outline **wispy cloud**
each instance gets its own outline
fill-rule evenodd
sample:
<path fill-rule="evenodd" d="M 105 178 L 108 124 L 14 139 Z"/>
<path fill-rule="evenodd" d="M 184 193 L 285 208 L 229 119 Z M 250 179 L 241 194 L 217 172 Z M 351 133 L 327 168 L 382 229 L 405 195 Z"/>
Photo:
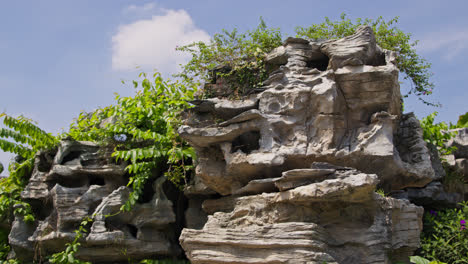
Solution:
<path fill-rule="evenodd" d="M 451 29 L 451 30 L 435 32 L 425 35 L 419 42 L 417 47 L 418 51 L 423 52 L 440 52 L 443 58 L 447 60 L 452 60 L 462 53 L 468 50 L 468 29 Z"/>
<path fill-rule="evenodd" d="M 171 10 L 163 9 L 155 10 L 155 6 L 151 5 L 140 7 L 126 7 L 134 10 L 140 8 L 150 10 L 161 14 L 151 16 L 151 19 L 141 19 L 129 24 L 120 26 L 117 33 L 112 38 L 112 68 L 115 70 L 127 71 L 132 70 L 139 66 L 145 70 L 151 70 L 156 69 L 161 72 L 166 73 L 173 73 L 177 71 L 179 64 L 186 62 L 189 58 L 187 54 L 183 54 L 175 50 L 176 46 L 188 44 L 197 41 L 207 41 L 211 38 L 204 30 L 197 28 L 189 14 L 184 10 Z"/>
<path fill-rule="evenodd" d="M 134 13 L 141 13 L 148 12 L 156 10 L 156 4 L 154 3 L 148 3 L 140 6 L 134 5 L 127 6 L 127 7 L 123 9 L 123 13 L 125 14 Z"/>

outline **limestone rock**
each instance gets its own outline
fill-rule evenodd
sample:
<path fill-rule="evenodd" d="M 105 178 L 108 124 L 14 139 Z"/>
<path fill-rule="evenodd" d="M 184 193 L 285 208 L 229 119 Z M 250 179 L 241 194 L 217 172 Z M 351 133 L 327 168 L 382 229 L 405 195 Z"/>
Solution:
<path fill-rule="evenodd" d="M 377 175 L 362 173 L 348 168 L 332 172 L 328 169 L 316 169 L 308 171 L 313 181 L 319 175 L 329 175 L 327 179 L 298 187 L 285 191 L 238 197 L 230 196 L 214 200 L 206 200 L 203 206 L 208 215 L 208 221 L 201 230 L 184 229 L 179 240 L 191 263 L 368 263 L 390 263 L 389 255 L 402 260 L 409 255 L 406 249 L 415 250 L 419 245 L 419 234 L 422 228 L 421 220 L 423 208 L 412 205 L 408 201 L 381 197 L 373 192 L 377 182 Z M 288 174 L 305 175 L 293 170 Z"/>
<path fill-rule="evenodd" d="M 462 201 L 463 199 L 462 195 L 458 193 L 449 193 L 444 190 L 443 185 L 439 182 L 432 182 L 426 186 L 422 188 L 409 188 L 403 191 L 399 191 L 391 196 L 400 199 L 407 199 L 413 203 L 420 206 L 424 206 L 426 209 L 430 208 L 434 209 L 441 210 L 448 208 L 452 208 L 456 207 L 458 203 Z"/>
<path fill-rule="evenodd" d="M 450 146 L 456 147 L 456 150 L 454 151 L 454 155 L 456 159 L 458 159 L 463 158 L 468 159 L 468 128 L 458 128 L 460 129 L 454 129 L 449 131 L 451 132 L 455 132 L 456 134 L 448 144 Z"/>
<path fill-rule="evenodd" d="M 355 34 L 338 40 L 329 40 L 321 45 L 321 51 L 331 58 L 329 68 L 337 69 L 346 66 L 375 65 L 384 64 L 384 60 L 383 53 L 376 43 L 376 40 L 371 27 L 363 25 L 358 27 Z"/>

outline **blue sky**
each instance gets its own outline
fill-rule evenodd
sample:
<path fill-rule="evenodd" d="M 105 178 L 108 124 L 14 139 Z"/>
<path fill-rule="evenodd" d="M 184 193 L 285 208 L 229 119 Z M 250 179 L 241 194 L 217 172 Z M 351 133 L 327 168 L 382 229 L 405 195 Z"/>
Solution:
<path fill-rule="evenodd" d="M 434 1 L 430 0 L 380 1 L 334 1 L 296 0 L 285 1 L 269 0 L 230 1 L 218 0 L 181 1 L 169 0 L 154 1 L 94 0 L 28 0 L 23 1 L 0 1 L 0 112 L 4 111 L 11 115 L 22 114 L 38 122 L 39 126 L 50 132 L 57 133 L 67 128 L 72 120 L 82 110 L 88 111 L 113 103 L 114 93 L 130 95 L 134 92 L 130 85 L 122 85 L 121 80 L 131 80 L 137 77 L 136 64 L 150 72 L 155 68 L 167 75 L 177 70 L 177 64 L 185 61 L 189 58 L 174 51 L 175 46 L 198 40 L 208 40 L 210 36 L 222 30 L 236 27 L 241 31 L 255 28 L 261 15 L 269 26 L 281 28 L 285 35 L 293 35 L 295 26 L 305 26 L 323 21 L 326 15 L 334 21 L 344 12 L 351 18 L 376 18 L 381 15 L 387 20 L 399 15 L 398 27 L 412 34 L 414 40 L 420 40 L 417 49 L 419 54 L 432 63 L 433 81 L 436 86 L 433 94 L 426 99 L 443 104 L 441 108 L 425 106 L 415 98 L 405 100 L 405 111 L 413 111 L 421 118 L 434 111 L 439 111 L 438 121 L 456 122 L 459 115 L 468 111 L 468 93 L 466 82 L 468 67 L 465 63 L 468 53 L 468 1 Z M 12 155 L 0 152 L 0 162 L 7 165 Z"/>

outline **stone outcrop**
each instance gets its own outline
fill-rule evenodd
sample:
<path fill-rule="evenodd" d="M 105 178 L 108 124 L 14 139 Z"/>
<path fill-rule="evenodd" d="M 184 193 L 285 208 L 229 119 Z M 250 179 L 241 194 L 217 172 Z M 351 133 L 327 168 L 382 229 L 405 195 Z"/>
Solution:
<path fill-rule="evenodd" d="M 166 197 L 164 187 L 165 177 L 160 177 L 153 181 L 152 190 L 138 203 L 134 207 L 130 212 L 118 212 L 128 197 L 131 190 L 126 186 L 128 179 L 124 169 L 126 164 L 115 164 L 108 152 L 91 142 L 63 141 L 56 154 L 46 153 L 39 153 L 36 158 L 35 167 L 28 185 L 21 194 L 22 198 L 31 203 L 38 219 L 33 223 L 24 223 L 21 217 L 15 217 L 9 237 L 11 246 L 19 259 L 26 262 L 46 256 L 64 249 L 64 244 L 73 241 L 76 230 L 84 218 L 90 215 L 93 219 L 92 225 L 86 227 L 89 231 L 84 237 L 76 257 L 94 263 L 114 263 L 130 259 L 138 259 L 154 257 L 171 257 L 178 256 L 182 253 L 178 244 L 177 228 L 173 202 Z"/>
<path fill-rule="evenodd" d="M 451 133 L 454 133 L 454 137 L 447 143 L 447 147 L 451 147 L 455 149 L 452 154 L 444 157 L 446 159 L 448 167 L 450 168 L 453 173 L 458 175 L 464 183 L 463 190 L 465 197 L 464 197 L 466 201 L 468 198 L 468 128 L 461 128 L 457 129 L 450 130 Z"/>
<path fill-rule="evenodd" d="M 318 42 L 291 37 L 265 57 L 268 67 L 274 69 L 262 87 L 237 100 L 220 97 L 194 101 L 189 120 L 179 130 L 179 134 L 197 150 L 198 162 L 193 183 L 185 191 L 206 199 L 200 206 L 209 217 L 205 225 L 183 230 L 179 240 L 191 263 L 392 263 L 396 261 L 408 262 L 408 258 L 419 246 L 423 208 L 409 202 L 408 194 L 400 199 L 380 196 L 373 191 L 380 187 L 388 193 L 413 188 L 421 188 L 443 176 L 434 170 L 435 160 L 422 138 L 422 129 L 414 115 L 401 113 L 401 99 L 394 53 L 378 48 L 371 28 L 362 26 L 353 35 L 342 39 Z M 215 199 L 204 196 L 212 191 L 225 197 Z"/>

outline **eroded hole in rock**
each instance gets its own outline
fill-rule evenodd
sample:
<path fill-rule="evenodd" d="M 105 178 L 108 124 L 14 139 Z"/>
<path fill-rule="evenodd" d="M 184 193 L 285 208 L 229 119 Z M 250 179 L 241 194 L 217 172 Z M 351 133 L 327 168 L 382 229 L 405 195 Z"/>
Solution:
<path fill-rule="evenodd" d="M 327 70 L 329 62 L 329 58 L 328 57 L 324 55 L 325 56 L 321 59 L 318 59 L 310 61 L 307 62 L 307 67 L 310 68 L 314 68 L 320 70 L 318 71 L 323 71 Z"/>
<path fill-rule="evenodd" d="M 232 143 L 231 153 L 235 153 L 239 150 L 246 154 L 250 154 L 252 151 L 257 150 L 261 147 L 259 142 L 260 138 L 260 134 L 259 131 L 250 131 L 242 134 L 233 140 Z"/>
<path fill-rule="evenodd" d="M 105 181 L 104 178 L 92 175 L 90 175 L 88 179 L 89 179 L 89 183 L 90 187 L 91 185 L 95 185 L 104 186 L 105 185 Z"/>
<path fill-rule="evenodd" d="M 85 175 L 77 175 L 76 177 L 72 177 L 68 178 L 64 177 L 59 177 L 56 179 L 56 183 L 64 187 L 69 188 L 76 188 L 84 186 L 88 184 L 88 177 Z"/>
<path fill-rule="evenodd" d="M 43 202 L 39 200 L 27 200 L 27 202 L 31 205 L 32 209 L 34 215 L 37 220 L 42 221 L 46 219 L 53 211 L 53 205 L 49 202 Z"/>
<path fill-rule="evenodd" d="M 141 194 L 138 200 L 138 203 L 142 204 L 150 202 L 152 199 L 154 194 L 153 185 L 155 179 L 151 179 L 147 180 L 144 186 L 142 196 Z"/>
<path fill-rule="evenodd" d="M 377 66 L 381 66 L 386 65 L 385 54 L 386 53 L 381 52 L 380 54 L 376 55 L 375 56 L 370 62 L 366 63 L 366 65 Z"/>
<path fill-rule="evenodd" d="M 133 238 L 137 238 L 138 228 L 135 226 L 130 224 L 126 224 L 126 226 L 130 234 Z"/>
<path fill-rule="evenodd" d="M 64 157 L 61 163 L 63 165 L 69 164 L 72 165 L 69 163 L 75 163 L 79 164 L 79 158 L 81 154 L 81 152 L 77 151 L 72 151 Z"/>

